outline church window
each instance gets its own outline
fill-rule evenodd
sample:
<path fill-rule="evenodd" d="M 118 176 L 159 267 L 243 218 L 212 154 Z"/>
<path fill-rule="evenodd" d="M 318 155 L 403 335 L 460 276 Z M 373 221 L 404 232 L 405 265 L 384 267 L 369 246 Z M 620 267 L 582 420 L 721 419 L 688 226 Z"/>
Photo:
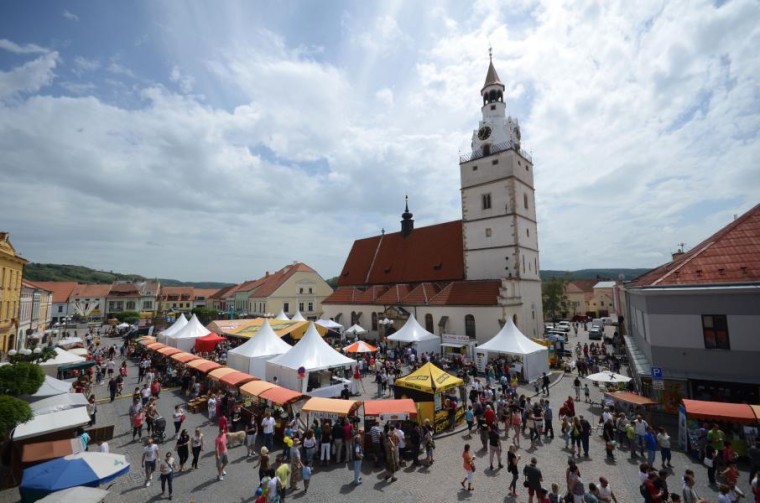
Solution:
<path fill-rule="evenodd" d="M 300 289 L 299 287 L 299 293 L 302 294 L 304 293 L 303 290 L 302 286 Z"/>
<path fill-rule="evenodd" d="M 491 194 L 489 193 L 487 194 L 483 194 L 482 197 L 482 209 L 486 210 L 487 209 L 491 209 Z"/>
<path fill-rule="evenodd" d="M 528 197 L 527 193 L 524 193 L 524 205 L 525 209 L 528 209 Z"/>
<path fill-rule="evenodd" d="M 371 316 L 371 329 L 376 331 L 377 329 L 378 331 L 378 317 L 377 313 L 373 312 Z"/>
<path fill-rule="evenodd" d="M 478 167 L 477 165 L 474 165 L 472 168 L 473 171 L 477 171 Z"/>
<path fill-rule="evenodd" d="M 309 287 L 308 292 L 308 293 L 312 294 L 310 293 L 313 293 L 313 291 L 312 287 Z"/>
<path fill-rule="evenodd" d="M 358 317 L 356 312 L 352 310 L 351 315 L 351 325 L 357 324 L 358 322 Z"/>
<path fill-rule="evenodd" d="M 492 161 L 492 165 L 497 165 L 499 161 L 497 160 L 499 159 L 495 159 Z"/>
<path fill-rule="evenodd" d="M 495 110 L 496 108 L 496 106 L 495 105 L 491 105 L 490 108 L 490 110 Z"/>
<path fill-rule="evenodd" d="M 530 237 L 530 230 L 528 229 L 526 229 L 526 233 L 527 237 Z"/>
<path fill-rule="evenodd" d="M 473 315 L 469 314 L 465 316 L 465 332 L 468 337 L 472 338 L 476 338 L 476 330 L 475 319 Z"/>
<path fill-rule="evenodd" d="M 290 312 L 289 306 L 289 302 L 285 302 L 283 305 L 283 311 L 286 313 Z"/>
<path fill-rule="evenodd" d="M 523 256 L 522 259 L 522 269 L 523 273 L 524 273 L 526 269 L 525 262 L 525 256 Z"/>
<path fill-rule="evenodd" d="M 486 237 L 491 237 L 492 233 L 492 229 L 491 228 L 487 228 L 486 227 L 485 232 Z"/>
<path fill-rule="evenodd" d="M 429 313 L 425 315 L 425 327 L 428 332 L 433 333 L 434 333 L 434 322 L 433 315 Z"/>
<path fill-rule="evenodd" d="M 482 151 L 484 156 L 486 156 L 490 155 L 490 148 L 491 148 L 490 144 L 484 144 L 482 147 Z"/>

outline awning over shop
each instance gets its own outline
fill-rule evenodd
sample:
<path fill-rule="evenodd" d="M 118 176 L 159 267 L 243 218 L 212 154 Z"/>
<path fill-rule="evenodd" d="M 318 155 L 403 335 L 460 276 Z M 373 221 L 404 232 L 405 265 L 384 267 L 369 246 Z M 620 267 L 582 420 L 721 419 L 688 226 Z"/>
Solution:
<path fill-rule="evenodd" d="M 223 376 L 220 380 L 220 382 L 229 386 L 235 387 L 253 380 L 257 380 L 258 378 L 244 372 L 236 371 Z"/>
<path fill-rule="evenodd" d="M 744 404 L 729 403 L 683 399 L 682 402 L 689 419 L 697 419 L 736 422 L 742 424 L 760 424 L 760 416 L 756 415 L 757 410 L 755 406 Z"/>
<path fill-rule="evenodd" d="M 146 346 L 150 344 L 156 343 L 156 337 L 150 336 L 142 336 L 144 337 L 140 337 L 137 341 L 142 345 Z"/>
<path fill-rule="evenodd" d="M 212 332 L 207 335 L 203 337 L 197 338 L 195 341 L 195 350 L 198 352 L 212 352 L 216 347 L 219 343 L 226 341 L 226 338 L 218 335 Z"/>
<path fill-rule="evenodd" d="M 638 406 L 646 406 L 655 405 L 659 402 L 654 401 L 647 397 L 642 396 L 634 393 L 623 391 L 619 391 L 615 392 L 604 393 L 608 396 L 613 399 Z"/>
<path fill-rule="evenodd" d="M 176 348 L 172 347 L 166 347 L 159 349 L 157 352 L 165 356 L 170 356 L 174 354 L 181 353 L 182 353 L 182 351 Z"/>
<path fill-rule="evenodd" d="M 240 390 L 242 394 L 250 396 L 259 397 L 261 393 L 269 389 L 276 387 L 276 385 L 267 381 L 260 380 L 256 381 L 249 382 L 241 386 Z"/>
<path fill-rule="evenodd" d="M 314 397 L 308 400 L 302 407 L 302 412 L 313 413 L 323 413 L 328 415 L 349 416 L 353 414 L 358 408 L 361 403 L 360 401 Z"/>
<path fill-rule="evenodd" d="M 406 388 L 419 390 L 428 393 L 433 393 L 445 391 L 463 384 L 463 380 L 447 373 L 431 363 L 427 363 L 414 372 L 400 378 L 395 381 L 395 386 Z"/>
<path fill-rule="evenodd" d="M 152 350 L 157 351 L 160 349 L 168 347 L 164 344 L 158 342 L 154 342 L 154 343 L 149 344 L 145 347 Z"/>
<path fill-rule="evenodd" d="M 171 354 L 171 359 L 181 363 L 187 363 L 193 360 L 201 359 L 199 357 L 190 353 L 182 352 Z"/>
<path fill-rule="evenodd" d="M 237 337 L 248 339 L 254 337 L 267 319 L 263 318 L 257 318 L 255 319 L 225 320 L 216 320 L 208 325 L 208 329 L 221 335 Z M 281 337 L 289 335 L 296 340 L 301 339 L 309 327 L 310 322 L 305 321 L 268 319 L 269 324 L 275 333 Z M 327 332 L 327 328 L 317 325 L 316 329 L 323 337 Z"/>
<path fill-rule="evenodd" d="M 224 377 L 230 374 L 237 372 L 236 370 L 228 367 L 221 367 L 220 367 L 208 372 L 208 377 L 215 381 L 220 381 Z"/>
<path fill-rule="evenodd" d="M 82 441 L 78 438 L 68 439 L 25 444 L 22 451 L 22 463 L 28 463 L 42 461 L 61 457 L 83 451 Z"/>
<path fill-rule="evenodd" d="M 201 372 L 207 373 L 223 366 L 218 363 L 208 360 L 201 358 L 187 362 L 187 366 Z"/>
<path fill-rule="evenodd" d="M 36 416 L 28 422 L 18 425 L 13 432 L 12 436 L 13 440 L 21 440 L 59 431 L 71 429 L 88 424 L 90 419 L 85 406 L 73 408 Z"/>
<path fill-rule="evenodd" d="M 283 405 L 293 403 L 302 399 L 306 396 L 290 389 L 277 386 L 275 386 L 262 392 L 259 397 L 263 399 L 269 400 L 276 404 Z"/>
<path fill-rule="evenodd" d="M 385 400 L 368 400 L 364 401 L 364 412 L 365 416 L 378 417 L 378 416 L 395 415 L 406 416 L 406 418 L 416 417 L 417 413 L 417 409 L 413 400 L 409 398 L 405 399 Z M 397 419 L 404 419 L 404 417 L 400 417 Z"/>
<path fill-rule="evenodd" d="M 92 367 L 96 365 L 96 361 L 92 360 L 88 360 L 86 361 L 73 363 L 62 365 L 58 367 L 58 372 L 66 372 L 72 370 L 83 370 Z"/>

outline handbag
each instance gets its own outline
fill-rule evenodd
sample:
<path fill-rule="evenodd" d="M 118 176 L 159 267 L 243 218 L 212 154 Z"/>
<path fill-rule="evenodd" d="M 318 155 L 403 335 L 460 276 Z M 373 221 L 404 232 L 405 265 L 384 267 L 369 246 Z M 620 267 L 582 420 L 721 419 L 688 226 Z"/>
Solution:
<path fill-rule="evenodd" d="M 705 457 L 703 460 L 703 463 L 706 467 L 711 468 L 714 466 L 714 462 L 712 458 Z"/>
<path fill-rule="evenodd" d="M 529 483 L 527 479 L 523 481 L 523 487 L 527 488 L 529 487 Z"/>

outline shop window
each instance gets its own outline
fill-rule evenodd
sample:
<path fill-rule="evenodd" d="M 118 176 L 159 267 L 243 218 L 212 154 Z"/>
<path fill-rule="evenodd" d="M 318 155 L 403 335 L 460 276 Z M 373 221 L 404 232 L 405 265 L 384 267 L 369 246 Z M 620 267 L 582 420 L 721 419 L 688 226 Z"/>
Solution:
<path fill-rule="evenodd" d="M 727 325 L 727 317 L 724 315 L 702 315 L 702 321 L 705 349 L 719 349 L 730 350 L 730 343 Z"/>
<path fill-rule="evenodd" d="M 472 338 L 476 338 L 476 330 L 475 319 L 473 315 L 469 314 L 465 316 L 465 333 L 468 337 Z"/>

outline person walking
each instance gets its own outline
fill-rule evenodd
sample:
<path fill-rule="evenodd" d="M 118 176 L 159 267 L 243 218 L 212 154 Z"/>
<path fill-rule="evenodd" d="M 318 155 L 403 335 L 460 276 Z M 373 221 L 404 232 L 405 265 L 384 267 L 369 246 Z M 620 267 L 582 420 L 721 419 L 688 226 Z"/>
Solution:
<path fill-rule="evenodd" d="M 548 397 L 550 393 L 549 388 L 550 380 L 547 374 L 544 372 L 542 376 L 542 392 Z"/>
<path fill-rule="evenodd" d="M 156 469 L 156 462 L 159 456 L 159 449 L 157 445 L 153 443 L 153 438 L 149 436 L 147 443 L 143 449 L 142 462 L 145 472 L 145 486 L 148 487 L 151 485 L 152 475 Z"/>
<path fill-rule="evenodd" d="M 258 471 L 260 482 L 262 484 L 263 479 L 269 475 L 270 469 L 270 460 L 269 451 L 266 446 L 262 446 L 260 450 L 259 460 Z"/>
<path fill-rule="evenodd" d="M 463 467 L 465 471 L 465 477 L 460 483 L 463 489 L 465 489 L 465 482 L 467 482 L 466 491 L 473 491 L 473 477 L 475 469 L 474 458 L 470 450 L 470 443 L 464 445 L 464 450 L 462 454 L 463 462 Z"/>
<path fill-rule="evenodd" d="M 343 428 L 342 419 L 335 422 L 332 428 L 333 445 L 334 449 L 336 463 L 340 463 L 343 456 L 344 444 L 344 432 Z"/>
<path fill-rule="evenodd" d="M 132 427 L 133 441 L 135 441 L 136 437 L 140 440 L 142 439 L 142 430 L 145 416 L 145 412 L 143 408 L 140 408 L 137 412 L 132 419 Z"/>
<path fill-rule="evenodd" d="M 88 426 L 92 426 L 95 425 L 96 421 L 97 406 L 95 402 L 95 395 L 91 394 L 88 400 L 87 408 L 87 412 L 90 418 Z"/>
<path fill-rule="evenodd" d="M 541 471 L 537 467 L 537 459 L 533 456 L 529 465 L 526 465 L 523 470 L 523 473 L 526 478 L 526 482 L 529 496 L 528 503 L 533 503 L 533 498 L 541 488 L 541 484 L 543 480 Z"/>
<path fill-rule="evenodd" d="M 667 432 L 663 427 L 660 427 L 656 439 L 660 449 L 662 460 L 662 467 L 665 468 L 666 466 L 672 468 L 671 459 L 672 456 L 671 451 L 670 437 Z"/>
<path fill-rule="evenodd" d="M 193 460 L 192 458 L 191 467 L 193 469 L 198 469 L 198 461 L 201 451 L 205 450 L 204 441 L 204 436 L 200 429 L 201 428 L 196 428 L 193 436 L 191 440 L 191 445 Z"/>
<path fill-rule="evenodd" d="M 275 471 L 275 475 L 278 480 L 278 485 L 277 483 L 280 503 L 284 503 L 287 491 L 290 486 L 290 467 L 288 463 L 283 457 L 278 457 L 279 465 Z"/>
<path fill-rule="evenodd" d="M 332 428 L 331 424 L 329 420 L 325 420 L 321 429 L 320 450 L 320 463 L 324 465 L 330 463 L 332 443 Z"/>
<path fill-rule="evenodd" d="M 573 382 L 573 387 L 575 391 L 575 399 L 576 401 L 580 400 L 581 382 L 578 376 L 576 376 Z"/>
<path fill-rule="evenodd" d="M 264 417 L 261 422 L 261 430 L 263 434 L 263 440 L 264 444 L 271 453 L 273 446 L 273 440 L 275 424 L 275 421 L 271 414 L 270 410 L 267 410 Z"/>
<path fill-rule="evenodd" d="M 509 485 L 509 490 L 512 496 L 516 498 L 518 494 L 516 490 L 517 481 L 519 477 L 518 464 L 521 458 L 519 454 L 517 454 L 517 447 L 513 445 L 509 447 L 507 458 L 508 463 L 507 467 L 508 471 L 512 476 L 512 479 Z"/>
<path fill-rule="evenodd" d="M 394 435 L 388 434 L 384 437 L 386 461 L 386 470 L 384 476 L 384 480 L 394 482 L 397 480 L 395 473 L 399 467 L 396 446 L 399 438 Z"/>
<path fill-rule="evenodd" d="M 227 441 L 225 430 L 220 428 L 217 436 L 215 440 L 215 456 L 218 474 L 216 480 L 223 481 L 226 474 L 225 468 L 229 462 L 228 458 Z"/>
<path fill-rule="evenodd" d="M 648 427 L 646 432 L 644 436 L 644 440 L 647 453 L 647 461 L 650 466 L 654 466 L 656 456 L 657 444 L 657 440 L 655 436 L 651 427 Z"/>
<path fill-rule="evenodd" d="M 361 472 L 361 468 L 364 457 L 364 450 L 361 444 L 361 436 L 357 434 L 354 437 L 353 442 L 354 484 L 358 485 L 362 483 Z"/>
<path fill-rule="evenodd" d="M 305 457 L 305 464 L 312 466 L 313 462 L 317 449 L 317 438 L 316 440 L 314 430 L 308 429 L 304 435 L 303 445 Z"/>
<path fill-rule="evenodd" d="M 161 484 L 161 497 L 165 496 L 166 487 L 168 484 L 169 500 L 173 499 L 173 477 L 174 473 L 177 469 L 177 465 L 175 460 L 172 456 L 172 452 L 167 452 L 164 458 L 159 465 L 159 473 Z"/>
<path fill-rule="evenodd" d="M 255 454 L 256 446 L 256 440 L 258 432 L 258 426 L 255 415 L 251 414 L 245 429 L 245 444 L 247 448 L 247 457 L 251 457 Z"/>
<path fill-rule="evenodd" d="M 495 455 L 497 458 L 499 469 L 503 468 L 501 451 L 502 453 L 502 447 L 501 440 L 498 429 L 498 426 L 495 424 L 491 426 L 489 433 L 489 460 L 490 470 L 494 471 L 493 461 Z"/>
<path fill-rule="evenodd" d="M 177 437 L 179 433 L 181 426 L 185 419 L 185 415 L 184 411 L 180 405 L 176 405 L 173 412 L 172 417 L 174 425 L 175 430 L 173 438 Z"/>
<path fill-rule="evenodd" d="M 580 440 L 584 453 L 584 457 L 589 457 L 589 443 L 591 432 L 591 426 L 589 422 L 585 419 L 583 415 L 580 415 L 580 421 L 579 421 L 581 429 L 580 434 Z M 579 457 L 580 455 L 580 449 L 579 451 Z"/>
<path fill-rule="evenodd" d="M 189 457 L 189 452 L 190 438 L 189 434 L 186 429 L 182 429 L 176 444 L 176 448 L 177 454 L 179 458 L 179 470 L 180 472 L 184 471 L 184 467 Z"/>
<path fill-rule="evenodd" d="M 423 432 L 424 430 L 424 442 L 426 453 L 426 457 L 425 461 L 427 466 L 431 466 L 434 462 L 435 442 L 433 436 L 433 429 L 428 418 L 425 421 Z"/>

